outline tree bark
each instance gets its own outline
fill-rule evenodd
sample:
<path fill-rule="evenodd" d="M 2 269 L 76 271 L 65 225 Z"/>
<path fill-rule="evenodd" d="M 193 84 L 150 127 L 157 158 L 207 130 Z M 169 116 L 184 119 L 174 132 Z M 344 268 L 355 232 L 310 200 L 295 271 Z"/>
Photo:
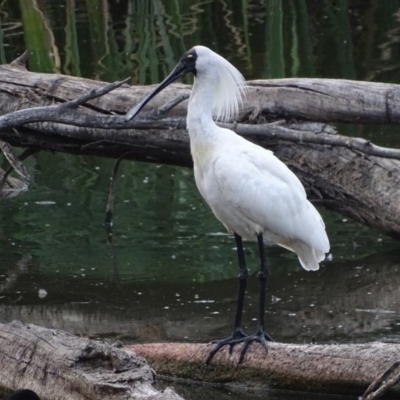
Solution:
<path fill-rule="evenodd" d="M 400 85 L 335 79 L 292 79 L 259 80 L 251 81 L 244 105 L 245 110 L 281 117 L 297 118 L 316 121 L 396 124 L 400 123 Z M 92 80 L 55 74 L 31 73 L 24 68 L 24 57 L 10 64 L 0 66 L 0 80 L 2 84 L 0 89 L 1 113 L 14 111 L 18 109 L 71 100 L 105 84 Z M 86 108 L 103 113 L 126 113 L 129 108 L 140 101 L 152 88 L 139 86 L 131 88 L 126 86 L 91 102 Z M 190 93 L 189 85 L 175 84 L 161 91 L 144 110 L 158 109 L 173 97 Z M 186 117 L 187 101 L 177 105 L 169 115 L 175 117 Z M 11 103 L 2 101 L 10 98 Z"/>
<path fill-rule="evenodd" d="M 219 352 L 208 367 L 204 363 L 212 344 L 166 343 L 140 344 L 124 347 L 70 335 L 62 331 L 43 328 L 31 324 L 27 325 L 15 321 L 8 324 L 0 324 L 0 385 L 11 390 L 27 388 L 50 400 L 72 398 L 76 400 L 105 398 L 114 400 L 139 398 L 144 399 L 182 400 L 171 388 L 159 393 L 152 386 L 154 379 L 153 372 L 142 357 L 146 358 L 158 374 L 188 380 L 244 386 L 252 389 L 275 388 L 332 394 L 348 394 L 361 395 L 369 384 L 400 359 L 400 346 L 396 344 L 377 343 L 344 345 L 296 345 L 270 342 L 267 354 L 259 344 L 252 344 L 242 365 L 237 364 L 241 345 L 236 346 L 231 356 L 226 348 Z M 389 390 L 392 395 L 400 393 L 398 385 Z"/>
<path fill-rule="evenodd" d="M 325 206 L 396 237 L 400 237 L 400 203 L 396 201 L 400 194 L 400 150 L 378 148 L 361 139 L 347 138 L 336 134 L 324 124 L 253 124 L 265 118 L 267 112 L 280 116 L 301 117 L 320 121 L 330 120 L 343 121 L 399 123 L 400 119 L 396 104 L 400 91 L 400 85 L 334 80 L 297 80 L 253 81 L 244 106 L 245 111 L 239 124 L 222 124 L 260 145 L 270 149 L 298 175 L 312 199 Z M 77 109 L 64 107 L 66 102 L 105 86 L 102 82 L 58 75 L 32 73 L 25 70 L 17 61 L 8 66 L 0 66 L 0 114 L 7 114 L 0 118 L 0 138 L 14 146 L 118 158 L 124 154 L 130 159 L 186 166 L 191 166 L 189 143 L 185 127 L 186 102 L 181 102 L 162 120 L 148 118 L 135 120 L 127 124 L 116 113 L 123 114 L 148 92 L 149 88 L 124 86 L 88 102 Z M 147 110 L 159 110 L 164 104 L 177 96 L 187 96 L 190 91 L 186 85 L 176 84 L 162 92 L 147 106 Z M 53 106 L 44 110 L 32 109 L 29 116 L 18 110 L 39 106 Z"/>
<path fill-rule="evenodd" d="M 267 354 L 261 344 L 252 344 L 246 355 L 243 363 L 238 366 L 241 345 L 235 346 L 230 356 L 228 347 L 217 353 L 209 366 L 204 364 L 212 344 L 168 343 L 139 344 L 128 347 L 147 359 L 158 374 L 184 379 L 216 383 L 235 384 L 241 384 L 248 388 L 258 389 L 273 388 L 330 394 L 362 395 L 370 384 L 387 370 L 391 365 L 400 360 L 400 348 L 398 344 L 377 343 L 342 345 L 302 345 L 278 343 L 269 343 Z M 394 395 L 400 393 L 400 386 L 398 385 L 386 393 Z"/>
<path fill-rule="evenodd" d="M 400 85 L 392 84 L 334 79 L 323 79 L 291 78 L 289 79 L 257 80 L 249 82 L 253 89 L 250 93 L 249 101 L 259 102 L 259 108 L 264 113 L 278 116 L 330 122 L 371 123 L 376 124 L 398 124 L 400 120 Z"/>
<path fill-rule="evenodd" d="M 154 381 L 154 373 L 144 359 L 135 355 L 131 350 L 115 345 L 111 346 L 106 343 L 73 336 L 62 331 L 51 330 L 33 325 L 24 325 L 17 321 L 7 324 L 0 324 L 0 386 L 12 390 L 27 388 L 33 390 L 41 397 L 51 400 L 63 400 L 67 399 L 82 400 L 92 400 L 104 399 L 123 400 L 140 398 L 146 400 L 183 400 L 171 389 L 167 389 L 163 392 L 157 391 L 152 385 Z"/>

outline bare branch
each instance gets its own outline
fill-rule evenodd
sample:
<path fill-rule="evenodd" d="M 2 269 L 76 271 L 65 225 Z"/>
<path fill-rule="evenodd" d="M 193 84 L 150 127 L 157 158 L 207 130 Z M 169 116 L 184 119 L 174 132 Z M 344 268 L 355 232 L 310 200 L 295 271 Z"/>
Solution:
<path fill-rule="evenodd" d="M 238 125 L 220 123 L 220 126 L 235 130 L 235 132 L 245 137 L 258 136 L 269 138 L 274 138 L 297 143 L 305 143 L 344 147 L 349 149 L 358 151 L 367 155 L 400 160 L 400 149 L 389 148 L 378 146 L 367 140 L 362 138 L 357 138 L 321 133 L 317 134 L 309 132 L 292 130 L 281 126 L 277 126 L 273 124 L 256 125 L 236 124 Z"/>
<path fill-rule="evenodd" d="M 27 70 L 26 69 L 26 62 L 28 59 L 30 54 L 28 50 L 25 50 L 22 54 L 10 63 L 10 67 L 11 66 L 18 68 Z"/>
<path fill-rule="evenodd" d="M 116 82 L 98 89 L 92 90 L 90 93 L 73 100 L 60 104 L 52 106 L 37 107 L 15 111 L 0 117 L 0 130 L 11 128 L 35 122 L 53 121 L 78 126 L 85 126 L 104 127 L 104 120 L 111 120 L 114 127 L 123 124 L 123 119 L 118 117 L 102 116 L 97 118 L 85 113 L 80 113 L 75 110 L 78 106 L 88 101 L 101 96 L 121 86 L 128 81 L 128 78 L 122 81 Z"/>
<path fill-rule="evenodd" d="M 374 381 L 370 385 L 364 393 L 360 400 L 377 400 L 393 386 L 400 381 L 400 368 L 399 370 L 400 362 L 396 361 Z"/>
<path fill-rule="evenodd" d="M 248 90 L 245 111 L 238 123 L 221 123 L 220 125 L 234 130 L 239 134 L 266 148 L 270 149 L 298 175 L 312 199 L 319 198 L 322 205 L 369 225 L 379 228 L 391 235 L 400 237 L 400 208 L 394 200 L 400 195 L 400 150 L 381 147 L 362 139 L 337 135 L 331 127 L 311 121 L 338 121 L 388 123 L 387 111 L 390 107 L 390 123 L 400 123 L 400 113 L 396 107 L 400 94 L 400 85 L 321 80 L 260 81 Z M 185 119 L 187 106 L 182 101 L 190 93 L 187 86 L 177 84 L 159 94 L 148 106 L 156 118 L 169 112 L 170 118 L 150 120 L 152 113 L 147 113 L 147 119 L 138 119 L 125 123 L 123 118 L 129 105 L 139 101 L 147 89 L 123 87 L 85 107 L 76 107 L 108 91 L 103 83 L 58 75 L 31 73 L 9 66 L 0 66 L 3 85 L 0 89 L 0 112 L 9 113 L 0 117 L 0 138 L 14 146 L 118 158 L 129 151 L 128 159 L 185 166 L 192 166 Z M 271 124 L 261 123 L 272 116 L 278 116 L 281 120 Z M 299 122 L 307 118 L 308 122 L 282 123 L 282 119 L 289 117 Z M 51 104 L 47 107 L 25 108 L 44 104 Z M 9 129 L 22 126 L 17 132 Z M 120 84 L 107 86 L 111 90 Z M 251 118 L 259 124 L 250 124 Z"/>
<path fill-rule="evenodd" d="M 60 108 L 76 108 L 92 99 L 100 97 L 106 94 L 128 82 L 131 78 L 126 78 L 126 79 L 112 83 L 101 88 L 92 90 L 89 94 L 85 95 L 73 100 L 67 102 L 60 105 Z"/>

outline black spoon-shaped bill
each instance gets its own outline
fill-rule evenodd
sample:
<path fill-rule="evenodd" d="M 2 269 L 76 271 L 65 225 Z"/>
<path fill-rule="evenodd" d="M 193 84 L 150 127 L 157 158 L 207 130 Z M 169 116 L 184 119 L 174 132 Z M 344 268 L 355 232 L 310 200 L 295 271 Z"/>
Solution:
<path fill-rule="evenodd" d="M 183 76 L 188 72 L 192 72 L 193 68 L 186 62 L 180 61 L 169 75 L 150 93 L 139 103 L 128 111 L 124 118 L 126 123 L 127 122 L 134 118 L 149 101 L 160 92 L 172 83 Z"/>

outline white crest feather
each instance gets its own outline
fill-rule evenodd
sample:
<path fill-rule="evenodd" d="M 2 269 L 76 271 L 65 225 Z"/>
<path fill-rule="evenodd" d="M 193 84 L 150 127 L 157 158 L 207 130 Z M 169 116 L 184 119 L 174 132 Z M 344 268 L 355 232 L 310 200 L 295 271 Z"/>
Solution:
<path fill-rule="evenodd" d="M 218 83 L 215 92 L 213 107 L 213 116 L 218 120 L 227 121 L 225 120 L 230 120 L 236 116 L 239 110 L 239 106 L 242 105 L 244 95 L 246 88 L 246 83 L 244 78 L 240 72 L 235 67 L 222 57 L 219 58 L 221 69 L 218 69 L 219 75 Z"/>
<path fill-rule="evenodd" d="M 215 90 L 212 109 L 214 118 L 221 121 L 228 121 L 233 119 L 238 114 L 239 108 L 242 104 L 245 93 L 247 87 L 246 82 L 242 74 L 230 63 L 222 57 L 208 48 L 201 46 L 195 46 L 196 51 L 201 55 L 202 53 L 211 52 L 212 54 L 212 74 L 218 74 Z"/>

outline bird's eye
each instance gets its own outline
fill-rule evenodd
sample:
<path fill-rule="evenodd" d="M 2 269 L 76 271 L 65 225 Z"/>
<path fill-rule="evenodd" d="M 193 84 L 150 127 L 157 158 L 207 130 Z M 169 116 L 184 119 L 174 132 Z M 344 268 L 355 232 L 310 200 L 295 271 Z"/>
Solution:
<path fill-rule="evenodd" d="M 193 54 L 189 54 L 188 53 L 187 58 L 193 58 Z"/>

